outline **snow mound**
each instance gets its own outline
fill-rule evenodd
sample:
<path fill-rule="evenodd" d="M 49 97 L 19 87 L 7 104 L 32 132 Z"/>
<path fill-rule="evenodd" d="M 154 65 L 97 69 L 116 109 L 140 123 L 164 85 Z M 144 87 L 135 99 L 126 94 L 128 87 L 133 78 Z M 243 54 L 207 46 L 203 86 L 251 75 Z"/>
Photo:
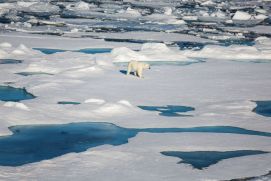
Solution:
<path fill-rule="evenodd" d="M 11 44 L 7 42 L 4 42 L 0 44 L 0 47 L 3 48 L 11 48 L 13 46 Z"/>
<path fill-rule="evenodd" d="M 37 2 L 30 2 L 18 1 L 17 4 L 19 7 L 26 8 L 36 3 Z"/>
<path fill-rule="evenodd" d="M 128 62 L 132 60 L 136 60 L 145 61 L 149 59 L 144 55 L 141 54 L 126 47 L 120 47 L 118 48 L 114 48 L 111 52 L 111 53 L 114 58 L 114 62 Z"/>
<path fill-rule="evenodd" d="M 105 100 L 101 99 L 90 98 L 90 99 L 85 100 L 84 103 L 88 103 L 99 104 L 104 104 L 105 102 Z"/>
<path fill-rule="evenodd" d="M 252 17 L 253 16 L 249 14 L 249 13 L 241 11 L 237 11 L 234 15 L 232 19 L 235 20 L 250 20 Z"/>
<path fill-rule="evenodd" d="M 0 50 L 0 58 L 3 58 L 7 56 L 8 55 L 4 50 Z"/>
<path fill-rule="evenodd" d="M 271 60 L 271 52 L 263 51 L 260 50 L 253 46 L 252 47 L 248 46 L 232 45 L 228 47 L 213 45 L 207 45 L 209 46 L 205 46 L 202 50 L 198 51 L 191 51 L 189 50 L 184 53 L 187 57 L 207 58 L 216 59 L 221 59 L 240 60 L 249 60 L 247 61 L 256 60 Z"/>
<path fill-rule="evenodd" d="M 256 14 L 255 19 L 264 20 L 268 18 L 268 16 L 261 14 L 258 15 L 257 16 Z"/>
<path fill-rule="evenodd" d="M 27 54 L 30 55 L 34 53 L 34 51 L 28 48 L 23 44 L 20 44 L 20 45 L 10 53 L 13 55 L 23 55 Z"/>
<path fill-rule="evenodd" d="M 140 51 L 135 51 L 130 49 L 126 47 L 114 48 L 111 53 L 111 54 L 113 58 L 113 62 L 128 62 L 132 60 L 143 61 L 192 61 L 194 60 L 190 60 L 179 51 L 168 48 L 165 44 L 159 43 L 145 43 L 147 44 L 143 44 Z"/>
<path fill-rule="evenodd" d="M 125 100 L 122 100 L 116 103 L 107 103 L 103 105 L 97 109 L 93 111 L 94 114 L 102 116 L 108 116 L 121 115 L 129 113 L 134 108 L 129 102 Z"/>
<path fill-rule="evenodd" d="M 39 3 L 35 3 L 31 5 L 26 8 L 24 8 L 24 11 L 29 13 L 41 16 L 48 16 L 58 14 L 60 10 L 58 6 L 52 5 L 48 3 L 42 2 L 37 2 Z"/>
<path fill-rule="evenodd" d="M 181 25 L 185 25 L 186 23 L 185 21 L 180 19 L 176 16 L 172 15 L 160 14 L 150 14 L 152 15 L 145 16 L 144 19 L 152 23 L 161 24 L 166 24 Z"/>
<path fill-rule="evenodd" d="M 25 104 L 17 102 L 9 102 L 11 101 L 7 102 L 2 106 L 8 107 L 12 107 L 23 110 L 28 111 L 30 110 Z"/>
<path fill-rule="evenodd" d="M 87 3 L 82 1 L 78 2 L 74 4 L 69 4 L 67 7 L 66 5 L 66 9 L 72 10 L 76 10 L 81 11 L 79 10 L 85 11 L 89 10 L 91 6 Z"/>
<path fill-rule="evenodd" d="M 153 52 L 151 51 L 160 52 L 169 52 L 170 50 L 165 44 L 161 43 L 146 43 L 142 45 L 141 50 L 142 51 L 148 51 Z"/>
<path fill-rule="evenodd" d="M 90 76 L 94 74 L 98 74 L 103 72 L 103 69 L 99 68 L 101 67 L 95 66 L 85 66 L 87 67 L 79 68 L 72 68 L 64 71 L 62 74 L 69 77 L 76 78 L 88 76 Z"/>
<path fill-rule="evenodd" d="M 133 107 L 133 106 L 129 101 L 125 100 L 121 100 L 117 103 L 125 105 L 129 107 Z"/>
<path fill-rule="evenodd" d="M 167 15 L 171 15 L 173 10 L 172 9 L 171 7 L 164 7 L 164 14 Z"/>

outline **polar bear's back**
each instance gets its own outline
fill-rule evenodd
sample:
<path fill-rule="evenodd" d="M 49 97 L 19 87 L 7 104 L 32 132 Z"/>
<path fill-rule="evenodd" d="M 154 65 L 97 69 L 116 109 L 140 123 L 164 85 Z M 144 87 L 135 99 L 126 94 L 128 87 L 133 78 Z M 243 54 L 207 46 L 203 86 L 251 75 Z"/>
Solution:
<path fill-rule="evenodd" d="M 132 69 L 137 70 L 140 68 L 144 69 L 149 68 L 149 64 L 142 62 L 137 61 L 135 60 L 131 60 L 128 65 L 129 67 L 130 65 Z"/>

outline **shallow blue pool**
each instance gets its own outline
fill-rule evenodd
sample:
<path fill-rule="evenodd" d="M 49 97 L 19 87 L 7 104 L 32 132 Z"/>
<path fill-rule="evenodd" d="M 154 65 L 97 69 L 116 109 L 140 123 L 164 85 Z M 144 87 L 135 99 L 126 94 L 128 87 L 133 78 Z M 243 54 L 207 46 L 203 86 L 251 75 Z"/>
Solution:
<path fill-rule="evenodd" d="M 16 74 L 24 76 L 38 75 L 55 75 L 53 74 L 52 74 L 44 72 L 20 72 L 16 73 Z"/>
<path fill-rule="evenodd" d="M 81 49 L 77 51 L 79 52 L 89 54 L 105 53 L 109 53 L 113 50 L 110 48 L 87 48 L 85 49 Z"/>
<path fill-rule="evenodd" d="M 56 49 L 42 48 L 34 48 L 32 49 L 37 50 L 45 54 L 52 54 L 60 52 L 64 52 L 68 50 Z"/>
<path fill-rule="evenodd" d="M 77 50 L 68 50 L 58 49 L 42 48 L 34 48 L 32 49 L 37 50 L 45 54 L 52 54 L 60 52 L 64 52 L 68 51 L 75 52 L 80 52 L 88 54 L 106 53 L 110 53 L 112 49 L 110 48 L 88 48 Z"/>
<path fill-rule="evenodd" d="M 136 136 L 139 132 L 156 133 L 172 133 L 195 132 L 224 133 L 245 134 L 271 137 L 271 133 L 254 131 L 235 127 L 221 126 L 217 126 L 186 128 L 144 128 L 146 129 L 126 128 L 120 127 L 110 123 L 86 122 L 82 122 L 78 123 L 63 124 L 47 125 L 34 125 L 14 126 L 9 128 L 13 133 L 13 135 L 5 136 L 0 136 L 0 165 L 5 166 L 18 166 L 43 160 L 49 159 L 72 152 L 82 152 L 90 148 L 91 148 L 107 144 L 115 146 L 125 144 L 127 144 L 129 139 Z"/>
<path fill-rule="evenodd" d="M 252 111 L 260 115 L 267 117 L 271 117 L 271 101 L 269 100 L 267 101 L 254 101 L 257 105 Z"/>
<path fill-rule="evenodd" d="M 0 64 L 18 64 L 24 62 L 22 60 L 12 59 L 0 59 Z"/>
<path fill-rule="evenodd" d="M 190 115 L 184 114 L 182 113 L 193 111 L 195 110 L 195 108 L 186 106 L 172 105 L 169 105 L 165 106 L 137 106 L 140 108 L 144 110 L 150 111 L 159 112 L 159 115 L 164 116 L 173 117 L 177 117 L 177 116 L 181 117 L 186 116 L 192 116 Z"/>
<path fill-rule="evenodd" d="M 61 101 L 57 102 L 57 104 L 68 105 L 77 105 L 82 104 L 80 102 L 66 101 Z"/>
<path fill-rule="evenodd" d="M 0 100 L 5 101 L 19 101 L 24 100 L 31 99 L 35 98 L 35 96 L 27 92 L 25 88 L 16 88 L 9 86 L 4 86 L 0 85 Z"/>
<path fill-rule="evenodd" d="M 194 168 L 198 169 L 202 169 L 210 166 L 217 163 L 222 160 L 227 159 L 238 157 L 253 155 L 268 153 L 270 152 L 267 152 L 256 150 L 239 150 L 235 151 L 195 151 L 191 152 L 171 151 L 167 151 L 161 152 L 163 155 L 175 157 L 182 159 L 179 163 L 190 164 Z"/>

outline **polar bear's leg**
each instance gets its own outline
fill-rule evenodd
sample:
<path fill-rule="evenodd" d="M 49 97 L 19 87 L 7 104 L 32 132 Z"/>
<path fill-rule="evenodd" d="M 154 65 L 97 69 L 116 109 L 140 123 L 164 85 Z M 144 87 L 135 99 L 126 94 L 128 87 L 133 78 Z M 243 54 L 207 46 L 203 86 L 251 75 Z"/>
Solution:
<path fill-rule="evenodd" d="M 135 72 L 137 72 L 137 76 L 140 78 L 143 78 L 142 71 L 143 73 L 143 68 L 142 67 L 138 68 L 139 69 Z"/>
<path fill-rule="evenodd" d="M 131 71 L 131 63 L 129 63 L 128 66 L 127 73 L 125 74 L 129 75 Z"/>

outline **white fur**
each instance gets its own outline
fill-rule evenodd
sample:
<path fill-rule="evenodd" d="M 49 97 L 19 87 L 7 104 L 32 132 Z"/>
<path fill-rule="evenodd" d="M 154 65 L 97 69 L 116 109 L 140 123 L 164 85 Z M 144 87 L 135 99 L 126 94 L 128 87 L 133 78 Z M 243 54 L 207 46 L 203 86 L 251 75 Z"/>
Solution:
<path fill-rule="evenodd" d="M 127 75 L 129 75 L 131 71 L 134 71 L 134 74 L 140 78 L 143 78 L 143 70 L 146 69 L 150 69 L 150 65 L 146 63 L 140 62 L 133 60 L 129 62 L 127 71 Z"/>

